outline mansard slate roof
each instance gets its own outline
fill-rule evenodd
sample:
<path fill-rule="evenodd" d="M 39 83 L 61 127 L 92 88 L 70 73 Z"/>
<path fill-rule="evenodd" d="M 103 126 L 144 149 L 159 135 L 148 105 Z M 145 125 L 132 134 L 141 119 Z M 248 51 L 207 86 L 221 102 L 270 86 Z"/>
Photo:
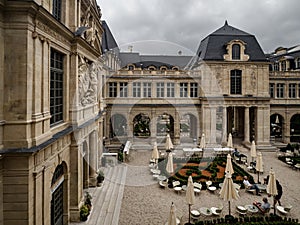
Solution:
<path fill-rule="evenodd" d="M 283 57 L 287 58 L 285 59 L 293 60 L 297 58 L 300 58 L 300 45 L 297 45 L 289 48 L 287 48 L 279 47 L 286 50 L 287 51 L 281 54 L 276 54 L 276 50 L 280 48 L 277 48 L 274 53 L 272 53 L 269 55 L 268 56 L 271 62 L 273 62 L 277 61 Z"/>
<path fill-rule="evenodd" d="M 118 45 L 114 37 L 113 36 L 112 32 L 110 31 L 109 27 L 106 22 L 107 21 L 102 21 L 102 25 L 104 32 L 102 36 L 102 42 L 101 49 L 103 53 L 106 51 L 112 50 L 113 49 L 118 51 Z"/>
<path fill-rule="evenodd" d="M 228 25 L 227 20 L 223 27 L 219 28 L 219 29 L 212 33 L 202 40 L 198 49 L 197 52 L 198 57 L 203 60 L 224 60 L 223 55 L 227 53 L 226 47 L 227 43 L 233 40 L 241 40 L 246 43 L 245 55 L 246 54 L 250 56 L 249 61 L 266 61 L 265 55 L 263 51 L 255 37 L 255 36 L 233 27 Z"/>
<path fill-rule="evenodd" d="M 121 62 L 121 67 L 124 67 L 129 64 L 134 64 L 139 67 L 145 67 L 153 65 L 154 66 L 159 67 L 164 65 L 170 68 L 174 66 L 178 66 L 179 69 L 183 69 L 188 63 L 191 60 L 192 56 L 183 56 L 177 55 L 179 56 L 165 55 L 140 55 L 139 53 L 131 52 L 121 52 L 119 56 L 120 56 Z"/>

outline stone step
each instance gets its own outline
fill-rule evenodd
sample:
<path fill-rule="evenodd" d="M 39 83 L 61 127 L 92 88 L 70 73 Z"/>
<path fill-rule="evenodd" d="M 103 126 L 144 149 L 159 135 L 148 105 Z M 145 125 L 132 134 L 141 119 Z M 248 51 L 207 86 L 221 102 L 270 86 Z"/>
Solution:
<path fill-rule="evenodd" d="M 119 203 L 120 204 L 121 204 L 122 198 L 120 200 L 120 197 L 123 197 L 124 183 L 122 184 L 123 171 L 125 167 L 119 165 L 117 170 L 118 176 L 115 178 L 118 178 L 114 181 L 112 181 L 113 191 L 111 195 L 110 201 L 108 206 L 107 213 L 104 223 L 104 224 L 111 225 L 117 225 L 117 223 L 113 223 L 114 218 L 116 218 L 118 219 L 120 212 L 117 207 Z M 119 195 L 122 194 L 122 196 Z"/>
<path fill-rule="evenodd" d="M 124 190 L 126 182 L 127 170 L 127 166 L 123 166 L 122 172 L 120 173 L 121 175 L 121 180 L 118 195 L 118 197 L 115 203 L 115 211 L 114 216 L 112 220 L 111 225 L 118 225 L 119 223 L 119 217 L 121 209 L 123 197 Z"/>

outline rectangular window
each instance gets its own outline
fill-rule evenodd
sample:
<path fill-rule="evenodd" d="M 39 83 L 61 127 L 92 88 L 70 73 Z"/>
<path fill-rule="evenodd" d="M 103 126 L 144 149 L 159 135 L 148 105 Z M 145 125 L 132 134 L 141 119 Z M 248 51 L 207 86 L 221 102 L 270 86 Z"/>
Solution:
<path fill-rule="evenodd" d="M 167 97 L 175 97 L 175 84 L 173 83 L 167 83 Z"/>
<path fill-rule="evenodd" d="M 117 97 L 117 82 L 109 82 L 109 97 Z"/>
<path fill-rule="evenodd" d="M 164 83 L 163 82 L 159 82 L 158 84 L 157 82 L 157 86 L 156 93 L 157 91 L 156 96 L 157 98 L 164 97 Z"/>
<path fill-rule="evenodd" d="M 298 98 L 300 98 L 300 84 L 298 84 Z"/>
<path fill-rule="evenodd" d="M 151 97 L 151 90 L 152 86 L 150 82 L 145 82 L 147 83 L 143 83 L 143 97 L 148 98 L 146 97 Z"/>
<path fill-rule="evenodd" d="M 295 65 L 296 69 L 300 69 L 300 58 L 297 58 L 295 62 L 296 62 Z"/>
<path fill-rule="evenodd" d="M 188 95 L 188 83 L 180 83 L 180 97 L 187 97 Z"/>
<path fill-rule="evenodd" d="M 64 79 L 63 74 L 64 74 L 63 67 L 63 60 L 64 56 L 63 54 L 52 49 L 51 48 L 50 65 L 50 113 L 51 115 L 50 124 L 53 125 L 57 124 L 63 121 L 63 88 L 64 82 L 63 84 Z"/>
<path fill-rule="evenodd" d="M 53 16 L 59 21 L 61 20 L 61 7 L 62 5 L 61 0 L 53 0 L 52 11 Z"/>
<path fill-rule="evenodd" d="M 279 63 L 275 63 L 274 66 L 274 71 L 279 71 Z"/>
<path fill-rule="evenodd" d="M 191 83 L 190 86 L 190 97 L 198 97 L 198 83 Z"/>
<path fill-rule="evenodd" d="M 281 64 L 281 71 L 286 71 L 286 61 L 282 61 Z"/>
<path fill-rule="evenodd" d="M 231 94 L 242 94 L 242 71 L 240 70 L 231 70 L 230 85 L 231 83 L 230 91 L 231 89 Z"/>
<path fill-rule="evenodd" d="M 126 82 L 121 82 L 120 85 L 120 97 L 128 97 L 128 83 Z"/>
<path fill-rule="evenodd" d="M 133 97 L 141 97 L 141 83 L 139 82 L 134 82 L 133 85 Z"/>
<path fill-rule="evenodd" d="M 290 84 L 289 85 L 289 98 L 296 98 L 296 84 L 294 83 Z"/>
<path fill-rule="evenodd" d="M 284 98 L 284 84 L 282 83 L 278 83 L 276 86 L 276 93 L 277 93 L 276 97 L 279 98 Z"/>
<path fill-rule="evenodd" d="M 269 93 L 271 98 L 274 98 L 275 96 L 274 90 L 275 92 L 274 87 L 274 83 L 270 83 L 269 88 Z"/>

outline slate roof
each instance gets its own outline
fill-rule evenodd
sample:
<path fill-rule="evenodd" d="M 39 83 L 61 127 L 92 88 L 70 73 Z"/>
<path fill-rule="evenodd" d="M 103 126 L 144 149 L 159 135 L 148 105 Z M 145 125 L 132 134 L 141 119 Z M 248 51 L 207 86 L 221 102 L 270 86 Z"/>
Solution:
<path fill-rule="evenodd" d="M 220 28 L 206 37 L 201 42 L 197 51 L 198 57 L 203 60 L 217 60 L 222 61 L 224 60 L 223 55 L 227 53 L 226 44 L 232 40 L 236 39 L 241 40 L 246 43 L 245 55 L 246 54 L 250 56 L 249 61 L 266 61 L 265 55 L 263 51 L 255 37 L 255 36 L 238 29 L 229 25 L 226 20 L 225 25 Z"/>
<path fill-rule="evenodd" d="M 183 69 L 188 63 L 192 58 L 192 56 L 178 56 L 158 55 L 140 55 L 139 53 L 131 52 L 121 52 L 119 56 L 121 60 L 121 67 L 124 67 L 129 64 L 134 64 L 138 66 L 144 65 L 141 67 L 146 67 L 152 65 L 159 67 L 163 65 L 168 66 L 166 67 L 170 68 L 174 66 L 178 66 L 180 68 L 178 69 Z"/>
<path fill-rule="evenodd" d="M 103 53 L 106 51 L 113 50 L 111 49 L 117 50 L 119 49 L 116 41 L 106 22 L 106 21 L 103 20 L 102 23 L 102 25 L 104 32 L 102 36 L 102 42 L 101 49 Z"/>

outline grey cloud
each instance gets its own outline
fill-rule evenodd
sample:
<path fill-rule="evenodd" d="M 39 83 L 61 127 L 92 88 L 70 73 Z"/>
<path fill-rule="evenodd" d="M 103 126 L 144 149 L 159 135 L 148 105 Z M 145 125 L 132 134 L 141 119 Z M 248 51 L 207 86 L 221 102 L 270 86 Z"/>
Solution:
<path fill-rule="evenodd" d="M 298 22 L 300 19 L 300 5 L 298 0 L 287 0 L 283 1 L 273 0 L 253 0 L 249 1 L 239 0 L 212 0 L 208 1 L 204 0 L 135 0 L 98 0 L 98 4 L 102 10 L 103 17 L 107 22 L 111 29 L 119 45 L 125 45 L 131 42 L 146 40 L 159 40 L 176 43 L 194 51 L 196 50 L 201 40 L 214 31 L 223 25 L 226 18 L 230 25 L 255 35 L 265 52 L 270 52 L 279 46 L 289 47 L 299 43 L 300 31 Z"/>

